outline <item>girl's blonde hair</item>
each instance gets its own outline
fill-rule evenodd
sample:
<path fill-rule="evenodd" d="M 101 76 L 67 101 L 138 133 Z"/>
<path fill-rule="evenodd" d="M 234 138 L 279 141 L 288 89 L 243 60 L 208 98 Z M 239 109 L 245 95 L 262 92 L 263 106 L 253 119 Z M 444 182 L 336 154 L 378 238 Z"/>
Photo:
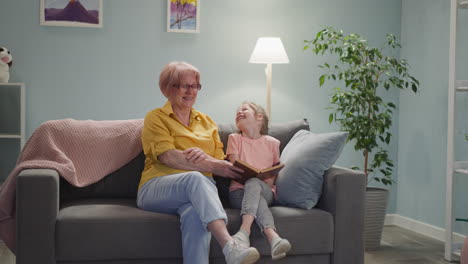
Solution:
<path fill-rule="evenodd" d="M 268 133 L 269 118 L 265 110 L 262 106 L 252 102 L 246 101 L 245 101 L 241 104 L 248 104 L 254 111 L 256 115 L 261 114 L 263 115 L 263 121 L 260 130 L 260 134 L 263 135 L 267 135 Z"/>
<path fill-rule="evenodd" d="M 186 62 L 180 61 L 173 61 L 166 65 L 165 65 L 160 74 L 159 82 L 159 86 L 161 91 L 166 98 L 170 97 L 174 91 L 174 85 L 177 85 L 184 76 L 188 74 L 192 74 L 195 76 L 197 83 L 200 83 L 200 73 L 198 69 L 192 65 Z"/>

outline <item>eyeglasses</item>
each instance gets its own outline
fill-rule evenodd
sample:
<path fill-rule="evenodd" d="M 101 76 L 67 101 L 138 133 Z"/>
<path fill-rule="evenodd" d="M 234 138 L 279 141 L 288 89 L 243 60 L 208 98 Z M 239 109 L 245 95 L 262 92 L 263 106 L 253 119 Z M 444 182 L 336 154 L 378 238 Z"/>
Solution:
<path fill-rule="evenodd" d="M 187 84 L 174 84 L 173 87 L 180 89 L 184 91 L 187 91 L 190 87 L 190 89 L 198 91 L 201 90 L 201 84 L 191 84 L 193 85 Z"/>

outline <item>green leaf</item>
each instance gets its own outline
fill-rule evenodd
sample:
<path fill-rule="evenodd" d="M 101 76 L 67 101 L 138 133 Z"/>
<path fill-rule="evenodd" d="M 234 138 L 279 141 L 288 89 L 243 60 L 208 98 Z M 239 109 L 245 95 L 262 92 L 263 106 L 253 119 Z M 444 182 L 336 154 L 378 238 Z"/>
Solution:
<path fill-rule="evenodd" d="M 416 93 L 417 91 L 417 86 L 414 82 L 412 85 L 412 91 Z"/>
<path fill-rule="evenodd" d="M 334 118 L 333 114 L 332 112 L 329 116 L 329 119 L 328 120 L 330 124 L 332 123 Z"/>
<path fill-rule="evenodd" d="M 316 35 L 316 39 L 319 39 L 323 33 L 324 32 L 326 31 L 324 30 L 319 31 Z"/>
<path fill-rule="evenodd" d="M 321 77 L 320 75 L 319 81 L 320 87 L 324 85 L 322 84 L 324 84 L 326 75 L 322 75 Z"/>
<path fill-rule="evenodd" d="M 418 85 L 419 85 L 419 81 L 412 76 L 410 76 L 411 80 Z"/>
<path fill-rule="evenodd" d="M 349 87 L 352 82 L 352 80 L 345 80 L 345 86 L 348 87 Z"/>

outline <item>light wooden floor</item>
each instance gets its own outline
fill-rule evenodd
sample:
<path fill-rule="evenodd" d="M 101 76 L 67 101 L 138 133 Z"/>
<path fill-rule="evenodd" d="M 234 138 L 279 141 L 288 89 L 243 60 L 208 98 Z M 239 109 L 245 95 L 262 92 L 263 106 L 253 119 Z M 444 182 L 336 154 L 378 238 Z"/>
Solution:
<path fill-rule="evenodd" d="M 370 264 L 448 264 L 443 260 L 444 250 L 444 244 L 439 241 L 413 232 L 405 229 L 393 226 L 385 226 L 383 235 L 381 247 L 375 251 L 366 252 L 365 257 L 365 263 Z M 0 243 L 0 264 L 15 264 L 15 257 L 4 244 Z"/>
<path fill-rule="evenodd" d="M 369 264 L 449 264 L 444 259 L 444 243 L 426 236 L 419 234 L 409 230 L 394 226 L 385 226 L 383 232 L 381 246 L 378 250 L 365 252 L 365 263 Z"/>

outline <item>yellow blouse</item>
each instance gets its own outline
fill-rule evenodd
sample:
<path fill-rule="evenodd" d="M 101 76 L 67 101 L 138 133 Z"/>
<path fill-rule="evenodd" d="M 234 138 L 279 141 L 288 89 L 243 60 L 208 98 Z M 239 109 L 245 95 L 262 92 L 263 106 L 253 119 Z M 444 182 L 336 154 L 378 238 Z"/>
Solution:
<path fill-rule="evenodd" d="M 144 153 L 146 157 L 145 162 L 145 166 L 141 176 L 139 187 L 152 178 L 177 173 L 185 172 L 187 171 L 171 168 L 159 161 L 157 157 L 165 151 L 173 149 L 183 150 L 193 147 L 197 147 L 203 150 L 207 154 L 215 158 L 220 159 L 224 159 L 223 145 L 220 139 L 217 126 L 213 120 L 205 114 L 199 112 L 192 108 L 189 126 L 184 125 L 178 120 L 173 111 L 172 106 L 169 101 L 161 108 L 158 108 L 148 112 L 144 120 L 144 125 L 142 133 L 142 144 Z M 211 177 L 211 173 L 202 173 Z"/>

